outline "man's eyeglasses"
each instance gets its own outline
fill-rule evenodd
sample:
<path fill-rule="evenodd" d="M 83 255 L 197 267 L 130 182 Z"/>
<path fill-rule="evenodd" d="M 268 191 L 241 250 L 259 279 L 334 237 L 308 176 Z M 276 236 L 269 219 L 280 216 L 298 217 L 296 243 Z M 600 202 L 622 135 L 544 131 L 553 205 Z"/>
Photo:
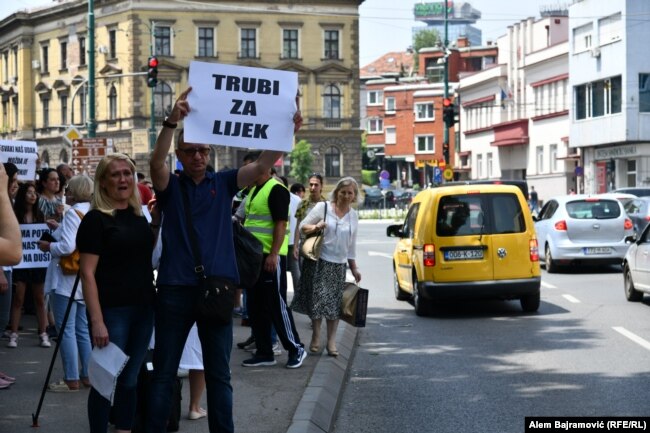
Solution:
<path fill-rule="evenodd" d="M 203 147 L 197 148 L 191 147 L 193 148 L 187 148 L 179 149 L 177 150 L 181 152 L 185 155 L 189 157 L 193 157 L 196 153 L 198 153 L 202 156 L 207 156 L 210 152 L 210 148 Z"/>

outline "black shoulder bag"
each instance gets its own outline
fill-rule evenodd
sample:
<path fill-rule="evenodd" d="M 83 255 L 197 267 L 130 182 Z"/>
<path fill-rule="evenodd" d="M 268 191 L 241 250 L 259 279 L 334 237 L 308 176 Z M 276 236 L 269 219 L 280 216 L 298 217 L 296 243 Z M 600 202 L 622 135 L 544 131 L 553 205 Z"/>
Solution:
<path fill-rule="evenodd" d="M 194 270 L 199 282 L 199 289 L 195 303 L 195 310 L 196 320 L 199 322 L 222 325 L 226 325 L 232 322 L 232 313 L 234 306 L 234 301 L 235 285 L 231 282 L 218 276 L 206 276 L 200 253 L 197 237 L 194 229 L 187 188 L 182 179 L 180 182 L 183 194 L 183 199 L 186 221 L 186 228 L 195 262 L 195 266 Z"/>

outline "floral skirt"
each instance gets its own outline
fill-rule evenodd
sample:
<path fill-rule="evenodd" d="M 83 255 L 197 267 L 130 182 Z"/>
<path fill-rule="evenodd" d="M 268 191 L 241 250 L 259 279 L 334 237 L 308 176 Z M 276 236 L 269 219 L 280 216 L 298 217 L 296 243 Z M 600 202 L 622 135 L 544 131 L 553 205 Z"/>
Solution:
<path fill-rule="evenodd" d="M 308 315 L 312 319 L 320 319 L 335 320 L 340 317 L 342 296 L 344 290 L 347 264 L 343 263 L 334 263 L 319 259 L 318 261 L 304 260 L 301 272 L 300 287 L 294 295 L 291 305 L 291 309 L 296 312 Z"/>

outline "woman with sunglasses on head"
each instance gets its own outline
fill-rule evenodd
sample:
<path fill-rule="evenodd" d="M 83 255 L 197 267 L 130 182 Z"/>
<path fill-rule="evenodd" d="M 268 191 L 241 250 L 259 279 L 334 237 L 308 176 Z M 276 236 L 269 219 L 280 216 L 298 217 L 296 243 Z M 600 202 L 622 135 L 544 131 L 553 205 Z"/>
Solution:
<path fill-rule="evenodd" d="M 13 270 L 13 278 L 16 288 L 15 294 L 12 300 L 12 306 L 9 342 L 6 347 L 14 348 L 18 346 L 18 331 L 27 284 L 31 285 L 38 325 L 38 333 L 41 347 L 47 348 L 51 346 L 48 335 L 46 331 L 47 319 L 44 296 L 44 284 L 46 273 L 46 268 L 22 268 Z M 45 218 L 38 205 L 38 196 L 34 184 L 23 184 L 19 187 L 14 205 L 14 212 L 20 224 L 30 224 L 45 223 Z"/>
<path fill-rule="evenodd" d="M 126 155 L 116 153 L 104 157 L 97 166 L 90 210 L 83 218 L 77 233 L 76 242 L 80 255 L 80 273 L 89 320 L 93 345 L 102 348 L 112 342 L 130 357 L 118 377 L 113 405 L 116 432 L 127 432 L 132 429 L 135 417 L 137 376 L 144 359 L 153 330 L 153 304 L 154 296 L 152 255 L 154 244 L 154 234 L 143 214 L 138 191 L 135 185 L 135 166 Z M 92 388 L 88 400 L 88 415 L 91 433 L 103 433 L 107 432 L 111 403 Z"/>

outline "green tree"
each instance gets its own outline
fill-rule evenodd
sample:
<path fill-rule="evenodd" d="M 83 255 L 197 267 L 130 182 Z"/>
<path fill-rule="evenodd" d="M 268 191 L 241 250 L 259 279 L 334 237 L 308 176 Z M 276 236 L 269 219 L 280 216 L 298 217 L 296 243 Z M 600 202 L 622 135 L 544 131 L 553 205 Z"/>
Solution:
<path fill-rule="evenodd" d="M 418 54 L 421 48 L 426 48 L 435 47 L 440 39 L 440 37 L 437 31 L 433 29 L 424 29 L 419 31 L 414 35 L 413 40 L 413 49 L 415 53 L 415 57 L 414 61 L 415 65 L 415 70 L 418 70 L 419 57 Z"/>
<path fill-rule="evenodd" d="M 300 140 L 294 147 L 294 148 L 290 154 L 291 166 L 290 176 L 292 177 L 301 183 L 306 184 L 312 171 L 313 155 L 311 149 L 311 144 L 305 140 Z"/>

